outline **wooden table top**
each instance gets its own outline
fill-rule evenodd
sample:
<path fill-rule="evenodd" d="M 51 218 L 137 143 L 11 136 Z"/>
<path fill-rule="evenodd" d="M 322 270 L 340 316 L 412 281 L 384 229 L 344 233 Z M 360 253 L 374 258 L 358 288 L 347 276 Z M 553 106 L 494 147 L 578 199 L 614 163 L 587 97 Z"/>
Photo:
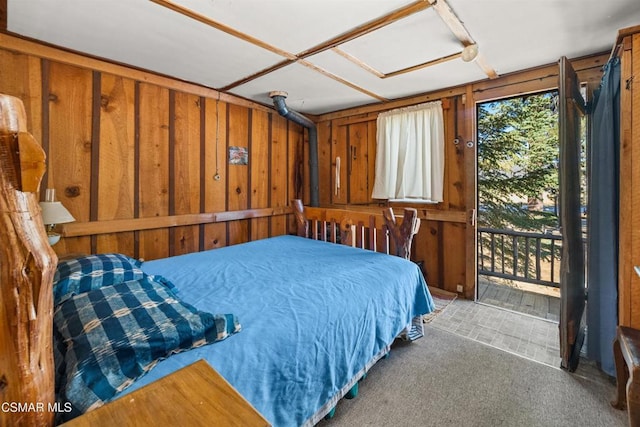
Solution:
<path fill-rule="evenodd" d="M 217 425 L 247 427 L 262 427 L 270 425 L 233 387 L 204 360 L 200 360 L 152 383 L 72 420 L 64 424 L 65 427 L 76 427 L 174 425 L 207 426 Z"/>

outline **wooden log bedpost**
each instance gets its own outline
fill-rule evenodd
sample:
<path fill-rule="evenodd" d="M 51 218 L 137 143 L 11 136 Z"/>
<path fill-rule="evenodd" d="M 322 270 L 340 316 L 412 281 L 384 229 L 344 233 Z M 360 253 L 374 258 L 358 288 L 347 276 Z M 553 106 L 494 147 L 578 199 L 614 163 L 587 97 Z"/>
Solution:
<path fill-rule="evenodd" d="M 306 217 L 304 210 L 304 206 L 302 200 L 298 199 L 292 200 L 293 211 L 295 216 L 297 227 L 297 236 L 308 238 L 309 237 L 309 224 Z"/>
<path fill-rule="evenodd" d="M 24 106 L 18 98 L 0 94 L 0 343 L 0 403 L 29 405 L 25 411 L 0 411 L 0 426 L 53 426 L 55 413 L 49 410 L 54 401 L 54 375 L 52 341 L 52 314 L 53 309 L 52 282 L 58 258 L 49 244 L 38 203 L 37 193 L 45 168 L 45 154 L 41 147 L 27 130 Z"/>
<path fill-rule="evenodd" d="M 420 223 L 420 219 L 417 215 L 417 210 L 412 208 L 404 208 L 404 215 L 402 223 L 398 225 L 392 208 L 385 208 L 383 211 L 383 215 L 385 223 L 395 244 L 396 251 L 395 255 L 409 260 L 411 255 L 411 251 L 413 236 L 419 231 Z"/>

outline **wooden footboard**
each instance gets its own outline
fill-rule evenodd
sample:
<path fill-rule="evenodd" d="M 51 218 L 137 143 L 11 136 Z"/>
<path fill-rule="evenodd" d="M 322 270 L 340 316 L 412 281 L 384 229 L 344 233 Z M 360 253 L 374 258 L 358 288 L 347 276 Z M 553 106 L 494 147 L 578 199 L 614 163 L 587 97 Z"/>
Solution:
<path fill-rule="evenodd" d="M 406 259 L 410 259 L 413 236 L 418 232 L 420 224 L 416 209 L 405 207 L 402 221 L 398 222 L 392 208 L 384 208 L 379 214 L 332 208 L 305 207 L 300 199 L 294 199 L 292 203 L 297 225 L 297 234 L 303 237 L 343 244 L 384 253 L 397 255 Z"/>
<path fill-rule="evenodd" d="M 37 197 L 38 188 L 45 169 L 45 154 L 41 147 L 27 131 L 25 111 L 22 102 L 17 98 L 0 94 L 0 321 L 0 402 L 4 405 L 0 413 L 0 426 L 45 426 L 53 424 L 54 378 L 52 340 L 52 311 L 53 307 L 52 284 L 57 258 L 48 241 Z"/>

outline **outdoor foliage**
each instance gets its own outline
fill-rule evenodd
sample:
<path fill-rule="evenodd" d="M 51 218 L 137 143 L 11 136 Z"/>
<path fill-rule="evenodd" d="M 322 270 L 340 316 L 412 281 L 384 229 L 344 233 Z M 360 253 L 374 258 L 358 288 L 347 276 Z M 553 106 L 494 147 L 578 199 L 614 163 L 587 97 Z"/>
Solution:
<path fill-rule="evenodd" d="M 502 229 L 508 228 L 518 230 L 540 230 L 557 227 L 557 218 L 553 203 L 558 187 L 558 132 L 557 91 L 542 93 L 480 104 L 478 108 L 478 180 L 479 226 Z M 527 202 L 536 202 L 540 208 L 545 194 L 551 203 L 547 211 L 526 209 Z"/>

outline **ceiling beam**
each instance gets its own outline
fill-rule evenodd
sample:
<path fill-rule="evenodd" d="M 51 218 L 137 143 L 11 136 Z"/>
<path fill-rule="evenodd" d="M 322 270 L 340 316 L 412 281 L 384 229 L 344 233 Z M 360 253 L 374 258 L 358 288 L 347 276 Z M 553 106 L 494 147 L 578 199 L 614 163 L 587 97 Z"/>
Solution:
<path fill-rule="evenodd" d="M 298 58 L 303 59 L 322 52 L 345 43 L 382 28 L 402 19 L 429 8 L 433 5 L 428 0 L 419 0 L 381 17 L 367 23 L 361 25 L 349 31 L 304 51 L 297 54 Z"/>
<path fill-rule="evenodd" d="M 285 59 L 269 67 L 220 88 L 221 91 L 228 91 L 296 62 L 334 80 L 383 102 L 387 99 L 354 84 L 304 59 L 330 49 L 371 73 L 381 78 L 387 78 L 407 73 L 455 59 L 460 57 L 462 53 L 457 53 L 391 72 L 385 74 L 338 48 L 338 46 L 387 26 L 395 22 L 427 9 L 433 7 L 449 28 L 464 47 L 475 43 L 462 23 L 444 0 L 418 0 L 385 15 L 361 25 L 299 53 L 293 54 L 235 29 L 169 0 L 149 0 L 152 2 L 259 47 L 281 56 Z M 484 58 L 479 56 L 475 61 L 481 69 L 491 78 L 497 77 L 497 73 L 490 67 Z M 8 0 L 0 0 L 0 4 Z"/>
<path fill-rule="evenodd" d="M 374 20 L 361 25 L 353 29 L 299 53 L 293 58 L 287 57 L 287 60 L 230 84 L 220 90 L 229 90 L 253 80 L 283 67 L 300 59 L 304 59 L 333 48 L 362 36 L 370 33 L 421 11 L 428 9 L 432 4 L 427 0 L 419 0 Z M 167 0 L 150 0 L 156 2 L 164 2 Z"/>
<path fill-rule="evenodd" d="M 461 57 L 463 53 L 459 52 L 419 64 L 391 72 L 384 75 L 384 78 L 388 78 L 403 74 L 414 71 L 431 66 L 457 59 Z"/>
<path fill-rule="evenodd" d="M 432 2 L 432 6 L 450 30 L 461 43 L 465 47 L 476 43 L 471 36 L 463 24 L 450 7 L 445 0 L 428 0 Z M 498 76 L 497 72 L 490 66 L 484 57 L 480 52 L 474 61 L 489 78 L 497 78 Z"/>
<path fill-rule="evenodd" d="M 385 74 L 377 70 L 358 58 L 342 50 L 337 47 L 330 49 L 335 53 L 341 56 L 370 73 L 380 78 L 384 78 Z"/>
<path fill-rule="evenodd" d="M 475 44 L 475 42 L 467 30 L 445 0 L 430 0 L 434 9 L 438 14 L 450 30 L 465 47 L 469 45 Z"/>
<path fill-rule="evenodd" d="M 336 47 L 337 48 L 332 48 L 332 51 L 374 75 L 382 79 L 388 78 L 407 73 L 438 64 L 460 58 L 463 52 L 459 52 L 439 58 L 401 69 L 387 73 L 380 72 L 363 61 L 352 55 Z"/>
<path fill-rule="evenodd" d="M 296 56 L 284 50 L 280 49 L 261 40 L 239 31 L 235 29 L 196 12 L 192 10 L 177 4 L 169 0 L 149 0 L 152 2 L 167 8 L 185 16 L 217 29 L 225 33 L 240 39 L 291 60 L 295 60 Z"/>
<path fill-rule="evenodd" d="M 296 61 L 292 60 L 286 59 L 272 66 L 238 80 L 227 85 L 219 89 L 221 91 L 228 91 L 234 88 L 256 79 L 291 64 Z"/>
<path fill-rule="evenodd" d="M 478 66 L 490 79 L 494 79 L 498 77 L 498 73 L 490 66 L 486 60 L 485 56 L 481 53 L 479 52 L 475 60 L 474 61 Z"/>
<path fill-rule="evenodd" d="M 363 93 L 380 101 L 384 102 L 388 101 L 388 99 L 374 93 L 365 89 L 346 80 L 322 68 L 303 59 L 297 60 L 297 62 L 326 76 L 332 79 Z"/>

